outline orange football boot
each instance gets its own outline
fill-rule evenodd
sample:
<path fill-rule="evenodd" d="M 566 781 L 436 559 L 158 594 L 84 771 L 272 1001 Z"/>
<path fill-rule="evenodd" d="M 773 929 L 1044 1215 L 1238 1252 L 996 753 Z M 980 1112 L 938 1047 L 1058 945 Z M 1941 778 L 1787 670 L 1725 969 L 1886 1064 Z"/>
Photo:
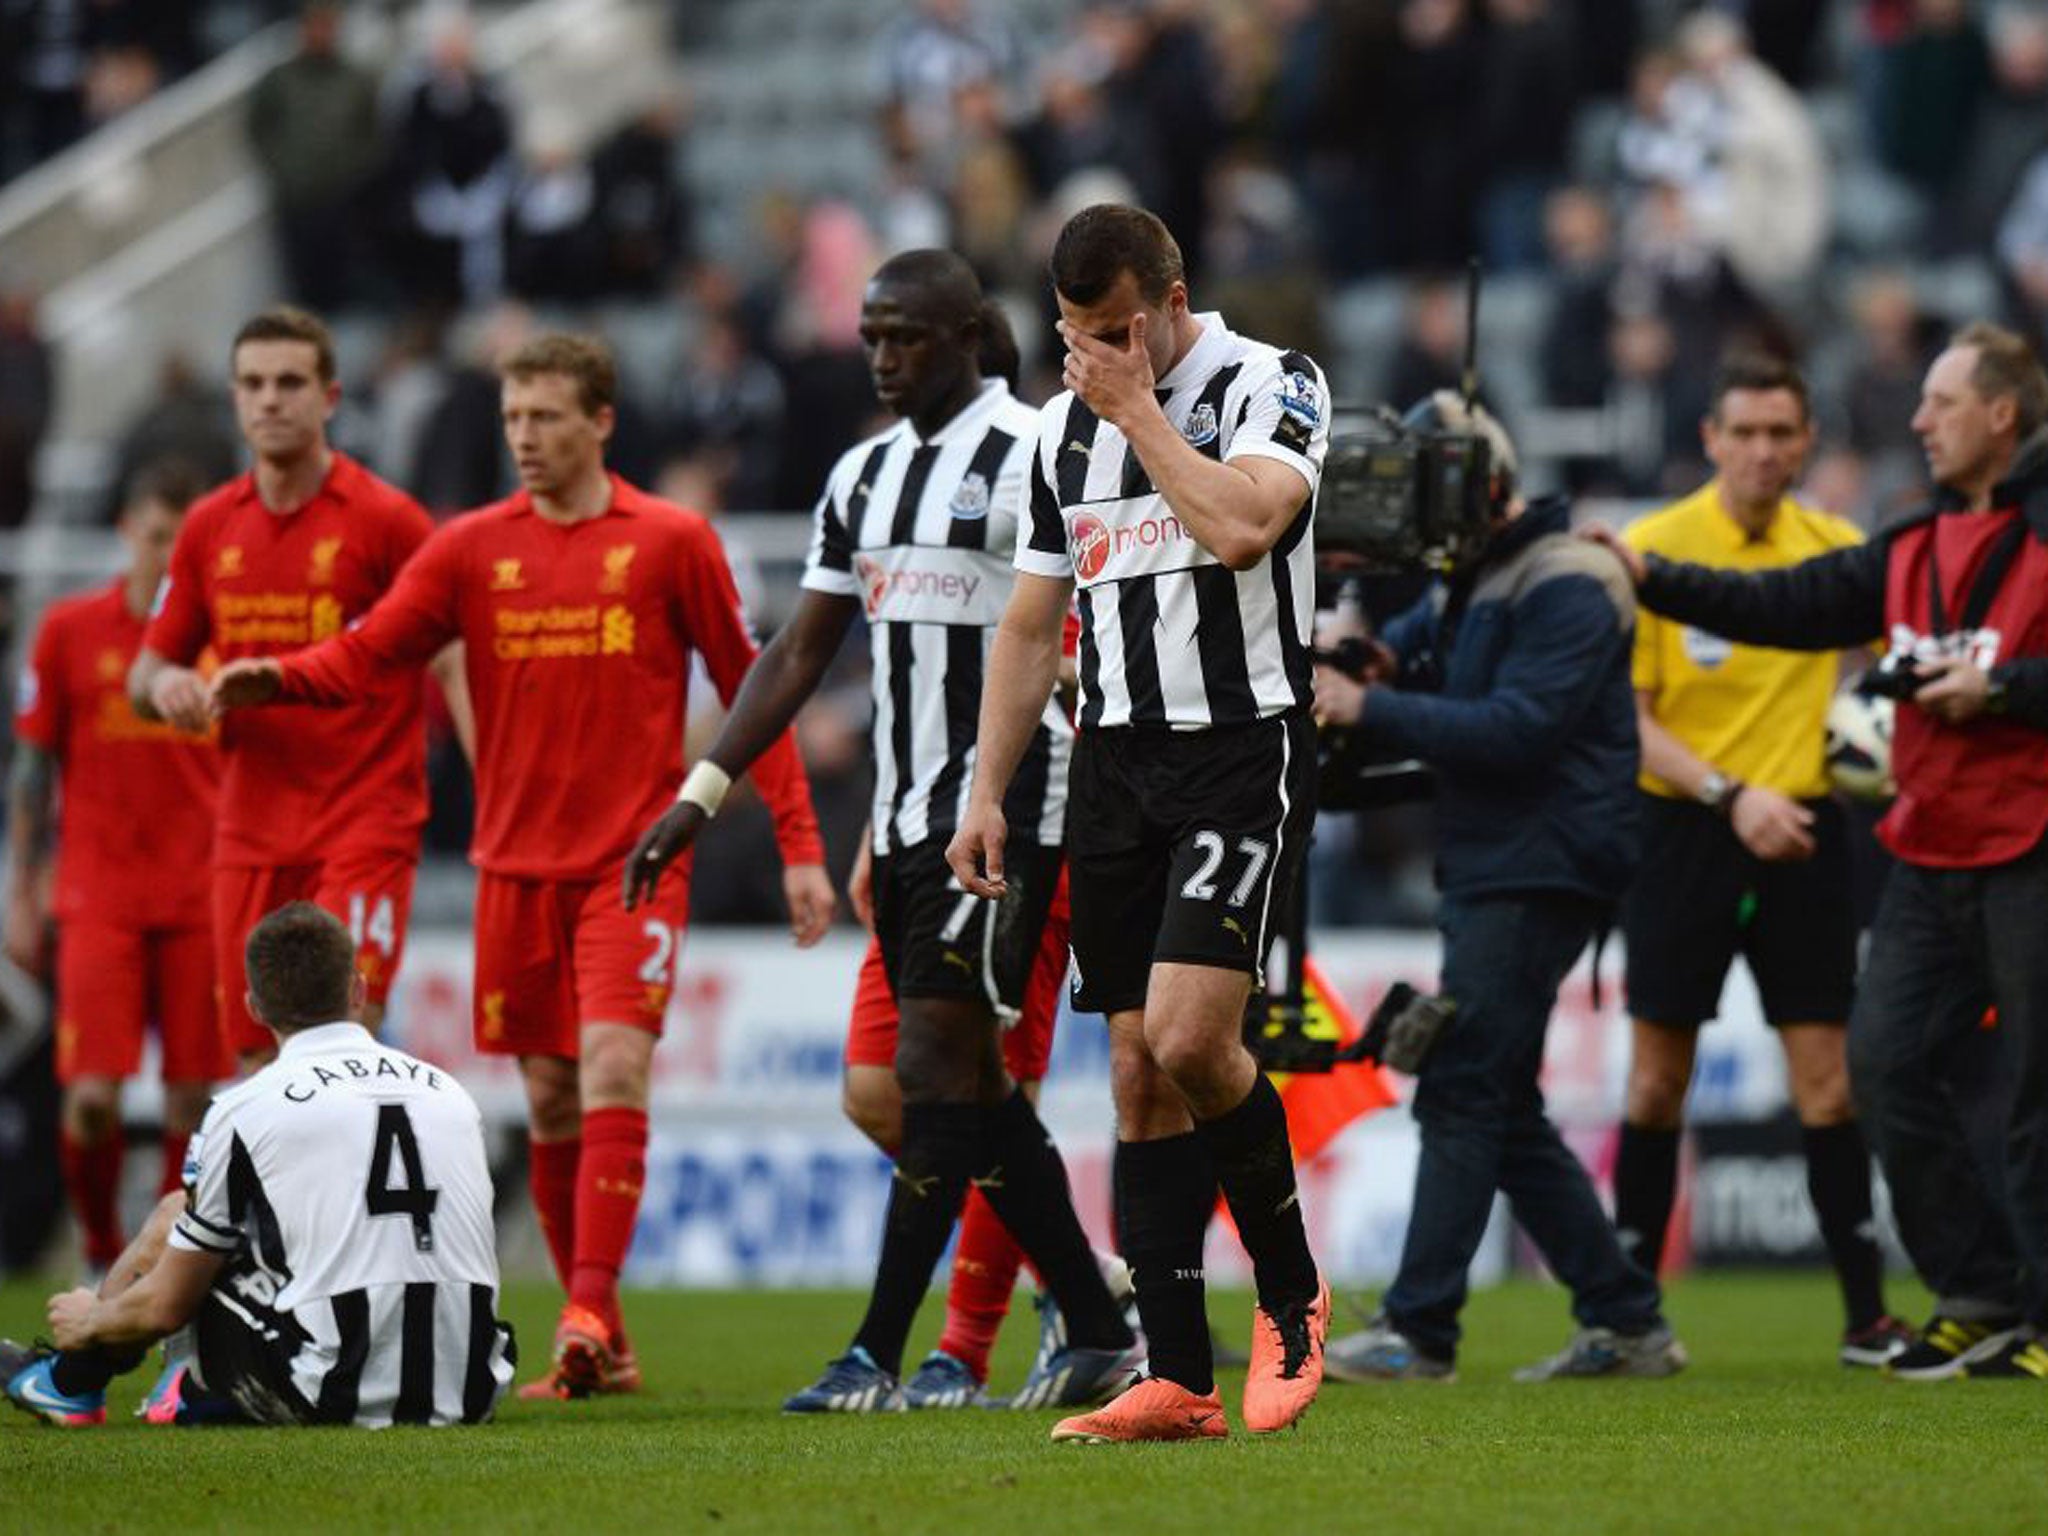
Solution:
<path fill-rule="evenodd" d="M 1227 1437 L 1227 1423 L 1221 1401 L 1215 1390 L 1201 1396 L 1178 1384 L 1162 1378 L 1148 1377 L 1139 1381 L 1101 1408 L 1060 1421 L 1051 1432 L 1052 1441 L 1088 1444 L 1219 1439 Z"/>
<path fill-rule="evenodd" d="M 1277 1319 L 1262 1307 L 1255 1309 L 1252 1352 L 1243 1401 L 1245 1425 L 1252 1433 L 1269 1433 L 1294 1425 L 1315 1399 L 1323 1374 L 1324 1344 L 1328 1327 L 1331 1300 L 1328 1282 L 1319 1278 L 1315 1300 L 1283 1307 Z"/>

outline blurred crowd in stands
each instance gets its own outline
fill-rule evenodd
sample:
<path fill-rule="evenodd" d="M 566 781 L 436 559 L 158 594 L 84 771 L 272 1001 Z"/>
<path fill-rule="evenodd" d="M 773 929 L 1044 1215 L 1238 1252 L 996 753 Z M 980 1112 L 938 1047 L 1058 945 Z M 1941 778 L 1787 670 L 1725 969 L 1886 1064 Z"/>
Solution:
<path fill-rule="evenodd" d="M 1785 352 L 1812 376 L 1823 431 L 1806 494 L 1869 526 L 1921 494 L 1922 468 L 1909 423 L 1922 369 L 1950 325 L 1981 313 L 2048 336 L 2048 6 L 2029 0 L 1044 0 L 675 0 L 677 81 L 610 135 L 582 145 L 547 102 L 521 100 L 479 65 L 471 18 L 448 6 L 406 33 L 407 6 L 238 4 L 244 24 L 296 14 L 296 46 L 248 103 L 249 141 L 269 189 L 285 293 L 365 335 L 338 439 L 444 516 L 508 490 L 490 360 L 534 325 L 570 319 L 611 333 L 629 386 L 614 459 L 626 475 L 704 508 L 804 513 L 837 452 L 876 422 L 856 333 L 864 279 L 893 250 L 938 243 L 963 251 L 1019 321 L 1029 399 L 1054 388 L 1044 259 L 1056 227 L 1080 203 L 1123 196 L 1155 208 L 1184 242 L 1198 308 L 1221 308 L 1237 327 L 1317 354 L 1343 396 L 1405 403 L 1456 378 L 1464 347 L 1463 262 L 1481 257 L 1514 342 L 1486 358 L 1488 393 L 1549 481 L 1576 492 L 1651 501 L 1704 479 L 1697 426 L 1714 366 L 1736 344 Z M 223 26 L 201 0 L 0 0 L 0 169 L 22 170 L 186 69 Z M 750 117 L 807 84 L 739 42 L 746 10 L 773 10 L 774 48 L 794 58 L 814 31 L 820 95 L 867 50 L 870 90 L 847 95 L 841 121 L 787 110 L 829 136 L 869 135 L 875 175 L 832 185 L 760 155 L 728 240 L 705 239 L 714 190 L 694 176 L 714 135 L 746 157 Z M 133 469 L 172 455 L 224 475 L 239 458 L 218 358 L 166 358 L 159 400 L 114 445 L 105 512 Z M 33 298 L 0 273 L 0 524 L 29 515 L 53 365 L 36 338 Z M 377 66 L 356 46 L 366 10 L 414 40 Z M 1418 898 L 1393 889 L 1364 916 L 1413 916 Z M 824 758 L 858 751 L 836 737 L 813 744 Z"/>
<path fill-rule="evenodd" d="M 1042 261 L 1050 232 L 1077 200 L 1122 192 L 1154 207 L 1183 238 L 1200 302 L 1317 353 L 1348 394 L 1406 400 L 1454 375 L 1464 339 L 1457 273 L 1470 253 L 1540 313 L 1532 350 L 1504 361 L 1499 405 L 1572 490 L 1651 498 L 1698 477 L 1697 410 L 1714 361 L 1736 341 L 1787 351 L 1814 371 L 1828 429 L 1817 487 L 1866 521 L 1915 491 L 1917 469 L 1901 406 L 1943 325 L 1987 305 L 2039 335 L 2048 323 L 2048 7 L 1966 0 L 1110 0 L 875 0 L 864 8 L 873 89 L 848 107 L 846 132 L 873 135 L 878 174 L 864 185 L 753 184 L 739 248 L 704 249 L 688 150 L 693 99 L 774 91 L 719 34 L 731 0 L 694 9 L 674 86 L 596 144 L 580 145 L 550 103 L 519 101 L 477 62 L 472 24 L 459 7 L 433 8 L 381 71 L 347 45 L 364 20 L 335 4 L 304 7 L 294 51 L 249 100 L 249 141 L 271 192 L 279 266 L 289 295 L 326 314 L 374 317 L 379 343 L 355 389 L 378 465 L 444 511 L 472 504 L 504 484 L 490 425 L 487 357 L 537 309 L 547 317 L 673 311 L 675 350 L 639 368 L 622 465 L 650 482 L 678 460 L 727 507 L 804 510 L 824 466 L 869 414 L 854 332 L 861 280 L 891 250 L 938 242 L 960 248 L 1015 308 L 1031 359 L 1045 355 Z M 7 162 L 17 170 L 135 97 L 96 77 L 171 79 L 193 63 L 208 6 L 192 0 L 3 0 Z M 0 305 L 0 522 L 27 515 L 34 444 L 47 414 L 49 362 L 35 346 L 32 297 L 15 290 Z M 170 360 L 162 416 L 197 424 L 212 360 Z M 791 45 L 849 3 L 781 6 Z M 280 1 L 236 7 L 250 21 L 293 8 Z M 151 419 L 132 434 L 146 448 L 167 424 Z"/>

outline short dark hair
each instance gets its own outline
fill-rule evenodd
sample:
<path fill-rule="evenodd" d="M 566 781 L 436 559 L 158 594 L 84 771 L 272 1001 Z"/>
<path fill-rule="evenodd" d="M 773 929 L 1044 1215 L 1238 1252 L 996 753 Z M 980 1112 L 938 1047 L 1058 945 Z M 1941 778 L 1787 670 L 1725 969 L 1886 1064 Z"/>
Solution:
<path fill-rule="evenodd" d="M 311 312 L 294 306 L 278 304 L 247 319 L 235 335 L 230 351 L 231 369 L 234 358 L 244 343 L 262 341 L 294 341 L 309 344 L 316 350 L 316 373 L 323 384 L 333 383 L 337 376 L 336 354 L 332 334 L 325 322 Z"/>
<path fill-rule="evenodd" d="M 2012 397 L 2016 408 L 2016 436 L 2023 441 L 2048 420 L 2048 377 L 2033 346 L 2019 333 L 1982 320 L 1968 324 L 1951 336 L 1949 346 L 1975 348 L 1978 358 L 1970 380 L 1973 388 L 1985 399 Z"/>
<path fill-rule="evenodd" d="M 984 299 L 979 310 L 979 344 L 977 358 L 978 373 L 985 379 L 999 379 L 1015 392 L 1021 375 L 1021 351 L 1007 314 L 995 299 Z"/>
<path fill-rule="evenodd" d="M 254 1012 L 260 1021 L 283 1033 L 351 1018 L 356 946 L 346 926 L 324 909 L 307 901 L 296 901 L 268 913 L 252 928 L 245 945 L 245 969 Z"/>
<path fill-rule="evenodd" d="M 536 376 L 551 375 L 566 377 L 576 383 L 580 407 L 588 415 L 596 415 L 599 410 L 614 406 L 617 398 L 617 370 L 610 348 L 596 337 L 566 333 L 546 333 L 526 341 L 499 363 L 501 379 L 523 381 Z"/>
<path fill-rule="evenodd" d="M 123 512 L 151 502 L 159 503 L 182 515 L 207 489 L 206 478 L 194 464 L 184 458 L 165 458 L 146 463 L 131 476 L 124 489 L 121 506 Z"/>
<path fill-rule="evenodd" d="M 1714 378 L 1710 395 L 1710 414 L 1718 420 L 1725 396 L 1734 391 L 1784 391 L 1796 397 L 1802 421 L 1811 419 L 1811 409 L 1808 385 L 1799 370 L 1787 360 L 1767 353 L 1739 353 L 1724 359 Z"/>
<path fill-rule="evenodd" d="M 899 253 L 882 264 L 870 280 L 870 287 L 893 286 L 917 290 L 922 306 L 947 323 L 964 322 L 978 313 L 983 301 L 983 288 L 972 266 L 955 252 L 937 248 L 918 248 Z"/>
<path fill-rule="evenodd" d="M 1123 204 L 1095 204 L 1080 211 L 1067 222 L 1057 238 L 1050 261 L 1051 276 L 1057 293 L 1077 305 L 1091 305 L 1103 297 L 1126 270 L 1131 273 L 1145 302 L 1155 305 L 1163 303 L 1172 284 L 1185 280 L 1181 248 L 1162 221 L 1147 210 Z"/>

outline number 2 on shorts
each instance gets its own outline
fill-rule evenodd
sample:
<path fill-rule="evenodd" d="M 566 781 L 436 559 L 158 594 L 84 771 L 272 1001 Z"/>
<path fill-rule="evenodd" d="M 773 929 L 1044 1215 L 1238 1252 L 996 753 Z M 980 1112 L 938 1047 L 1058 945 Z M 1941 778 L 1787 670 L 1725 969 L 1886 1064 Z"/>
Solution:
<path fill-rule="evenodd" d="M 672 964 L 681 947 L 682 931 L 650 919 L 644 925 L 644 932 L 654 946 L 637 973 L 642 982 L 656 986 L 667 986 L 673 983 L 674 976 Z"/>

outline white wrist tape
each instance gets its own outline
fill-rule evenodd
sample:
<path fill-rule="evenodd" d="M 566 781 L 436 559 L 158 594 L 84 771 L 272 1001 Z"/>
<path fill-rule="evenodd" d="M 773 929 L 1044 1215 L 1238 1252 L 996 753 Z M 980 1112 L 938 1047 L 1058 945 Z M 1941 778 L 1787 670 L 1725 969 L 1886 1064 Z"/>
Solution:
<path fill-rule="evenodd" d="M 677 803 L 689 803 L 698 807 L 709 821 L 715 816 L 731 786 L 731 777 L 715 764 L 701 759 L 689 771 L 677 795 Z"/>

